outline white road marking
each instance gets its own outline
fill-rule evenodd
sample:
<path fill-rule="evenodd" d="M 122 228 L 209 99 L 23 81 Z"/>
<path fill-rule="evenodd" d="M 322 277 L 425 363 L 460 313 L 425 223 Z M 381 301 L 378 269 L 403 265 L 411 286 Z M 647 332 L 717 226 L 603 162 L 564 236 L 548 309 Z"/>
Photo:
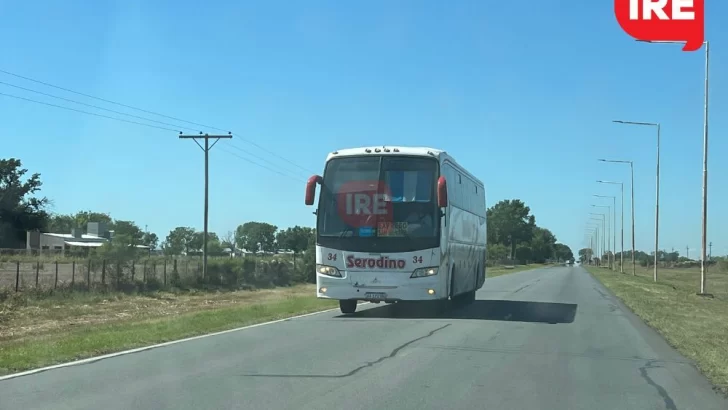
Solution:
<path fill-rule="evenodd" d="M 244 330 L 301 318 L 338 310 L 338 308 L 324 310 L 285 318 L 241 327 L 207 334 L 200 335 L 182 339 L 147 346 L 103 355 L 59 364 L 30 370 L 3 376 L 0 376 L 0 381 L 2 381 L 34 374 L 60 368 L 81 365 L 106 359 L 145 351 L 200 339 Z M 368 304 L 370 302 L 358 303 L 359 306 Z"/>

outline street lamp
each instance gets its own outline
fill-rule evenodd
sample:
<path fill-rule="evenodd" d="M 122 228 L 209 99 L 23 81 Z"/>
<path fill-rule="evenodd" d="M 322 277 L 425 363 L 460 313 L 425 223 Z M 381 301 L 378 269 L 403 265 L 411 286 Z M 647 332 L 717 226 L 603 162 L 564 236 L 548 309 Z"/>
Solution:
<path fill-rule="evenodd" d="M 653 280 L 657 282 L 659 247 L 659 203 L 660 175 L 660 123 L 650 123 L 615 120 L 612 122 L 631 125 L 652 126 L 657 127 L 657 150 L 656 173 L 656 192 L 655 215 L 655 244 L 654 265 Z"/>
<path fill-rule="evenodd" d="M 595 238 L 597 235 L 597 229 L 594 227 L 589 227 L 593 229 L 586 232 L 588 244 L 589 245 L 587 258 L 591 266 L 594 254 L 596 254 L 595 248 L 598 246 L 598 242 Z"/>
<path fill-rule="evenodd" d="M 607 208 L 606 221 L 606 242 L 607 260 L 608 268 L 612 269 L 613 257 L 613 241 L 610 245 L 611 236 L 610 219 L 614 219 L 610 215 L 612 212 L 612 207 L 607 205 L 590 205 L 596 208 Z"/>
<path fill-rule="evenodd" d="M 706 263 L 707 233 L 707 219 L 708 171 L 707 167 L 708 161 L 708 129 L 709 95 L 709 41 L 704 41 L 703 44 L 705 48 L 705 64 L 704 87 L 704 113 L 703 136 L 703 170 L 702 193 L 702 227 L 701 250 L 701 272 L 700 295 L 705 294 L 706 280 Z M 651 43 L 680 44 L 685 42 L 675 41 L 641 41 Z"/>
<path fill-rule="evenodd" d="M 616 196 L 593 195 L 594 197 L 601 198 L 609 198 L 613 199 L 613 207 L 606 207 L 611 210 L 612 214 L 610 218 L 612 222 L 611 233 L 612 233 L 611 258 L 611 269 L 615 271 L 615 254 L 614 256 L 616 245 Z"/>
<path fill-rule="evenodd" d="M 605 248 L 605 236 L 606 238 L 605 229 L 605 214 L 599 213 L 591 213 L 589 214 L 593 217 L 591 219 L 593 220 L 600 221 L 602 226 L 601 232 L 602 236 L 602 250 L 600 255 L 600 266 L 602 261 Z M 595 218 L 596 216 L 600 216 L 602 218 Z"/>
<path fill-rule="evenodd" d="M 588 245 L 587 251 L 588 249 L 588 251 L 586 255 L 584 255 L 585 260 L 591 265 L 592 259 L 594 252 L 594 240 L 595 230 L 593 229 L 591 230 L 587 230 L 585 233 L 585 241 Z M 590 226 L 589 228 L 594 228 Z"/>
<path fill-rule="evenodd" d="M 633 276 L 637 275 L 636 274 L 635 251 L 635 244 L 634 203 L 634 182 L 633 161 L 619 160 L 615 160 L 599 159 L 598 161 L 610 163 L 622 163 L 630 165 L 631 175 L 631 223 L 632 245 L 632 254 Z M 622 183 L 622 206 L 623 204 L 623 185 Z M 623 224 L 623 218 L 622 220 L 622 226 Z M 622 243 L 623 245 L 623 238 Z M 623 205 L 622 208 L 623 211 Z"/>
<path fill-rule="evenodd" d="M 624 200 L 623 183 L 614 181 L 606 181 L 598 180 L 597 183 L 620 185 L 621 189 L 621 214 L 620 218 L 621 224 L 621 232 L 620 230 L 621 238 L 620 266 L 620 273 L 624 273 L 623 270 L 623 264 L 624 242 Z M 616 198 L 612 197 L 615 204 L 615 210 L 616 208 Z M 597 195 L 595 196 L 602 197 Z M 616 233 L 616 227 L 615 230 Z"/>

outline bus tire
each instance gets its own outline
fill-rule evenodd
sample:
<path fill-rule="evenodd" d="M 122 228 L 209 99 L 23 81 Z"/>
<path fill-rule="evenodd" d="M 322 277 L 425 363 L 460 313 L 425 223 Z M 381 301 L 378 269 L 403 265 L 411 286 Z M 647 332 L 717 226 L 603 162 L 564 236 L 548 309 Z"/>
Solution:
<path fill-rule="evenodd" d="M 340 300 L 339 303 L 340 309 L 343 314 L 351 314 L 355 313 L 357 306 L 357 300 Z"/>
<path fill-rule="evenodd" d="M 477 291 L 473 290 L 462 295 L 462 305 L 466 306 L 474 303 L 476 299 L 476 292 Z"/>

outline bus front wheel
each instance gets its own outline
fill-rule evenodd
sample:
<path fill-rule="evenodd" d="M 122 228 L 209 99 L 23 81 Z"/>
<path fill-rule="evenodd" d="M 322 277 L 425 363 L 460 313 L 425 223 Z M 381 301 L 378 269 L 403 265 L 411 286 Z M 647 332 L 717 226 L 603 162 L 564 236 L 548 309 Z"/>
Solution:
<path fill-rule="evenodd" d="M 339 303 L 341 312 L 344 314 L 351 314 L 355 313 L 357 306 L 357 301 L 355 300 L 340 300 Z"/>

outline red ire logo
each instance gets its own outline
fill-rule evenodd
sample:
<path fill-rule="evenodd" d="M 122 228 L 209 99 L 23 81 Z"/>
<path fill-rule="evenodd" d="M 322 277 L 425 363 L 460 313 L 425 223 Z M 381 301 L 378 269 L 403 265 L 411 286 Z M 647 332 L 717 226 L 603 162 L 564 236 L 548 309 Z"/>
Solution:
<path fill-rule="evenodd" d="M 391 196 L 391 191 L 389 187 L 381 181 L 375 180 L 360 180 L 358 181 L 352 181 L 342 184 L 336 193 L 337 197 L 338 209 L 339 215 L 344 222 L 351 227 L 357 228 L 366 227 L 376 228 L 381 222 L 392 222 L 393 212 L 392 202 L 386 199 Z"/>
<path fill-rule="evenodd" d="M 704 41 L 704 6 L 705 0 L 615 0 L 614 4 L 616 17 L 623 30 L 635 39 L 645 41 L 686 41 L 683 51 L 695 51 L 701 48 Z"/>

